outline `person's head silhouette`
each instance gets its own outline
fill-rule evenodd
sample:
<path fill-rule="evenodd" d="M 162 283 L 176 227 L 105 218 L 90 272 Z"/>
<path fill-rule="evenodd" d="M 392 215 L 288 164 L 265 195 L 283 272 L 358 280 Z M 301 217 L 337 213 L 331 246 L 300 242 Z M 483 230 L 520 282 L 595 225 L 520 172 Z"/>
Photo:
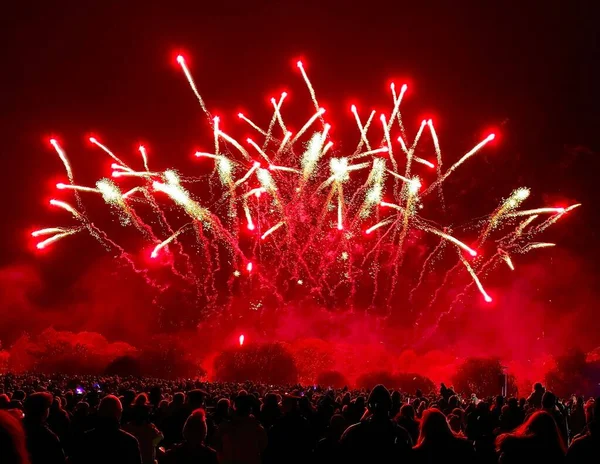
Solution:
<path fill-rule="evenodd" d="M 379 384 L 373 388 L 369 396 L 368 403 L 369 410 L 374 416 L 379 417 L 387 417 L 392 407 L 392 402 L 390 393 L 385 386 Z"/>

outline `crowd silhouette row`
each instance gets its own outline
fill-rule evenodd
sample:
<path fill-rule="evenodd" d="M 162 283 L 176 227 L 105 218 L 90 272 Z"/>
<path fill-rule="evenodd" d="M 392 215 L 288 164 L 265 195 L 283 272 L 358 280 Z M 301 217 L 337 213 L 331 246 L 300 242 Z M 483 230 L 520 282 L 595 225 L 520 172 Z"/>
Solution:
<path fill-rule="evenodd" d="M 46 375 L 0 375 L 0 464 L 170 464 L 389 463 L 600 463 L 600 399 L 576 397 L 561 400 L 538 383 L 528 398 L 507 398 L 500 396 L 480 399 L 473 395 L 464 397 L 442 384 L 439 391 L 429 393 L 390 391 L 381 384 L 369 390 L 339 389 L 317 386 L 216 383 L 135 378 Z"/>

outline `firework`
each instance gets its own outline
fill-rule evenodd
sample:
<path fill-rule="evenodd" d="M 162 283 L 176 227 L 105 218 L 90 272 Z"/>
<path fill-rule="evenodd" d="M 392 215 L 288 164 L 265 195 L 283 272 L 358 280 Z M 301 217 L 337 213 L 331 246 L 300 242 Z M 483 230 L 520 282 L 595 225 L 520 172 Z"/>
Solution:
<path fill-rule="evenodd" d="M 255 122 L 239 112 L 234 118 L 212 116 L 182 55 L 176 58 L 209 123 L 214 143 L 195 154 L 205 172 L 198 177 L 187 177 L 153 159 L 153 171 L 149 169 L 146 147 L 139 145 L 144 170 L 133 169 L 93 136 L 89 141 L 111 157 L 112 179 L 100 179 L 92 188 L 75 184 L 68 156 L 55 139 L 50 142 L 65 169 L 69 182 L 55 185 L 65 195 L 95 193 L 118 212 L 123 226 L 135 225 L 147 242 L 139 247 L 155 259 L 168 251 L 169 259 L 154 260 L 155 267 L 168 260 L 174 275 L 197 286 L 197 295 L 206 295 L 209 301 L 217 302 L 214 274 L 223 269 L 239 283 L 229 287 L 229 292 L 269 292 L 281 305 L 291 284 L 305 286 L 311 296 L 323 302 L 344 298 L 339 304 L 352 303 L 359 282 L 372 281 L 372 302 L 383 300 L 377 294 L 385 293 L 390 311 L 392 299 L 402 291 L 396 284 L 401 273 L 414 283 L 408 300 L 426 285 L 425 272 L 445 272 L 441 285 L 432 292 L 431 307 L 454 271 L 464 267 L 486 301 L 492 301 L 481 282 L 496 263 L 504 261 L 510 270 L 516 269 L 511 257 L 555 244 L 531 240 L 579 205 L 518 209 L 531 195 L 527 187 L 516 188 L 488 217 L 463 225 L 421 215 L 425 200 L 435 188 L 443 205 L 442 183 L 495 138 L 491 133 L 444 171 L 439 138 L 431 119 L 421 121 L 415 134 L 408 136 L 401 110 L 407 87 L 390 84 L 392 106 L 378 117 L 381 123 L 372 125 L 376 112 L 371 110 L 363 121 L 355 104 L 349 109 L 358 129 L 356 150 L 346 152 L 331 140 L 331 130 L 302 62 L 298 62 L 299 71 L 308 90 L 315 113 L 304 115 L 304 125 L 295 134 L 288 130 L 281 111 L 287 93 L 270 100 L 273 112 L 270 120 Z M 63 200 L 50 200 L 52 205 L 69 212 L 78 225 L 42 228 L 30 235 L 47 238 L 35 245 L 41 249 L 78 232 L 88 231 L 107 248 L 116 249 L 138 273 L 134 255 L 128 253 L 93 224 L 77 198 L 78 210 Z M 420 271 L 403 266 L 405 254 L 413 253 L 410 244 L 419 239 L 426 248 L 429 234 L 440 238 L 425 254 Z M 435 163 L 415 155 L 427 127 L 431 135 Z M 231 119 L 253 129 L 253 138 L 246 138 L 243 146 L 230 123 Z M 458 260 L 453 257 L 452 266 L 440 257 L 447 248 L 458 250 Z M 121 191 L 120 181 L 137 184 Z M 199 260 L 190 259 L 191 253 L 198 253 Z M 263 301 L 256 301 L 253 307 L 263 307 Z M 136 210 L 145 203 L 151 208 Z M 393 270 L 385 276 L 381 269 Z"/>

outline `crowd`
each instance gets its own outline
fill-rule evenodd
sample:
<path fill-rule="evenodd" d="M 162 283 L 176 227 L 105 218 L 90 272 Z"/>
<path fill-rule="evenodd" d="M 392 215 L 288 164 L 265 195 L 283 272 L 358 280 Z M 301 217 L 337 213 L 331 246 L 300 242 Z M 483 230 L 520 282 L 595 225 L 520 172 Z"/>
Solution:
<path fill-rule="evenodd" d="M 0 462 L 8 464 L 140 464 L 219 463 L 223 464 L 336 463 L 541 463 L 600 463 L 600 399 L 571 398 L 563 401 L 537 383 L 528 398 L 490 398 L 464 397 L 442 384 L 439 391 L 430 393 L 390 391 L 381 384 L 367 390 L 336 389 L 317 386 L 279 386 L 250 383 L 239 384 L 133 378 L 49 375 L 0 375 Z"/>

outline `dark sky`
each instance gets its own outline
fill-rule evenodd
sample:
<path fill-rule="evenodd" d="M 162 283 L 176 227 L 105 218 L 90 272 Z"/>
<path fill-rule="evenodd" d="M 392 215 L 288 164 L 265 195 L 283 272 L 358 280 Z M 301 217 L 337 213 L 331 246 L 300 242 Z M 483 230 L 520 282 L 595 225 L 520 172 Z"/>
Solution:
<path fill-rule="evenodd" d="M 491 168 L 487 174 L 474 170 L 464 176 L 487 201 L 473 204 L 474 216 L 494 208 L 502 195 L 523 184 L 534 188 L 534 202 L 580 200 L 584 205 L 557 236 L 563 247 L 582 257 L 588 272 L 598 272 L 597 199 L 599 156 L 599 90 L 600 76 L 597 15 L 590 2 L 474 2 L 444 2 L 447 6 L 436 6 L 436 2 L 362 2 L 353 8 L 350 2 L 241 2 L 236 0 L 225 2 L 93 2 L 15 2 L 3 7 L 1 23 L 0 122 L 4 176 L 2 184 L 4 224 L 1 234 L 0 261 L 3 265 L 34 261 L 26 234 L 33 226 L 65 223 L 64 215 L 49 212 L 45 205 L 57 179 L 64 179 L 62 166 L 46 140 L 56 134 L 69 154 L 77 177 L 90 183 L 107 161 L 85 141 L 89 133 L 97 134 L 118 152 L 132 156 L 139 141 L 147 143 L 156 164 L 188 167 L 190 155 L 206 136 L 206 126 L 196 102 L 173 60 L 178 52 L 184 52 L 208 105 L 233 122 L 240 107 L 264 119 L 268 113 L 268 98 L 285 88 L 291 91 L 291 104 L 306 99 L 306 91 L 293 65 L 295 58 L 304 57 L 312 80 L 334 123 L 353 128 L 347 109 L 352 100 L 363 106 L 389 104 L 387 87 L 392 77 L 411 83 L 407 108 L 414 128 L 424 115 L 434 115 L 447 156 L 454 160 L 493 126 L 502 133 L 494 160 L 488 157 L 479 168 Z M 47 271 L 76 257 L 60 253 L 42 260 Z M 79 263 L 90 246 L 89 241 L 73 240 Z"/>

